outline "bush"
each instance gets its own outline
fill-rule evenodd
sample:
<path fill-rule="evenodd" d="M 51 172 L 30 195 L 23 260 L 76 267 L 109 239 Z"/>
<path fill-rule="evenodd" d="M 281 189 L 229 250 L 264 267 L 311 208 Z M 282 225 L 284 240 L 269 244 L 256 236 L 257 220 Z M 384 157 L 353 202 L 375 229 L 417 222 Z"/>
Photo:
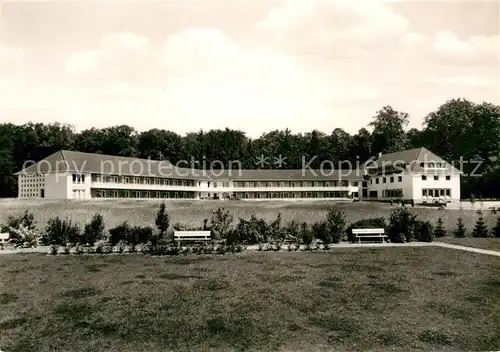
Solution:
<path fill-rule="evenodd" d="M 416 221 L 415 228 L 416 239 L 419 241 L 424 242 L 432 242 L 434 237 L 433 228 L 432 224 L 428 221 Z"/>
<path fill-rule="evenodd" d="M 82 245 L 77 244 L 75 248 L 75 254 L 80 255 L 84 253 L 84 247 L 80 246 Z"/>
<path fill-rule="evenodd" d="M 211 222 L 211 226 L 210 224 L 212 234 L 212 238 L 219 240 L 220 239 L 226 239 L 228 233 L 231 227 L 232 221 L 233 223 L 234 218 L 230 211 L 223 208 L 219 208 L 212 213 Z"/>
<path fill-rule="evenodd" d="M 440 217 L 437 222 L 436 227 L 434 231 L 434 235 L 436 238 L 443 237 L 446 235 L 446 232 L 444 228 L 442 219 Z"/>
<path fill-rule="evenodd" d="M 154 236 L 153 235 L 153 228 L 148 226 L 144 227 L 139 226 L 135 226 L 131 229 L 130 236 L 126 241 L 129 245 L 147 244 L 151 242 Z"/>
<path fill-rule="evenodd" d="M 308 224 L 305 222 L 304 221 L 301 225 L 300 234 L 301 242 L 307 246 L 310 246 L 314 240 L 314 235 L 312 231 L 308 228 Z"/>
<path fill-rule="evenodd" d="M 115 246 L 121 241 L 125 242 L 126 243 L 131 244 L 132 240 L 132 233 L 133 229 L 126 221 L 121 224 L 117 226 L 114 228 L 109 229 L 109 235 L 110 233 L 109 239 L 110 245 Z"/>
<path fill-rule="evenodd" d="M 58 251 L 58 245 L 53 244 L 52 246 L 51 244 L 49 251 L 50 249 L 50 254 L 55 255 L 57 255 Z"/>
<path fill-rule="evenodd" d="M 371 218 L 363 219 L 351 224 L 346 230 L 348 241 L 352 243 L 357 241 L 357 240 L 352 231 L 354 229 L 380 228 L 387 229 L 387 226 L 385 218 L 381 217 L 377 217 L 375 218 Z"/>
<path fill-rule="evenodd" d="M 80 243 L 80 230 L 78 226 L 74 224 L 69 220 L 62 221 L 59 217 L 55 217 L 57 218 L 50 219 L 45 229 L 45 233 L 42 239 L 42 243 L 49 245 L 59 245 L 63 246 L 69 243 Z"/>
<path fill-rule="evenodd" d="M 345 214 L 342 212 L 334 211 L 336 210 L 332 209 L 328 211 L 326 222 L 326 232 L 323 238 L 319 238 L 326 244 L 335 243 L 339 243 L 343 238 L 347 222 Z"/>
<path fill-rule="evenodd" d="M 457 226 L 453 232 L 453 235 L 458 238 L 462 238 L 467 237 L 467 231 L 463 223 L 463 221 L 462 217 L 459 217 L 457 221 Z"/>
<path fill-rule="evenodd" d="M 298 222 L 294 220 L 292 220 L 292 221 L 288 223 L 284 230 L 285 235 L 285 239 L 291 241 L 295 242 L 299 242 L 300 227 Z"/>
<path fill-rule="evenodd" d="M 10 216 L 7 218 L 7 222 L 5 226 L 1 226 L 0 232 L 9 232 L 9 242 L 13 243 L 16 247 L 17 246 L 21 245 L 22 241 L 20 243 L 20 234 L 15 230 L 20 230 L 22 226 L 24 231 L 28 231 L 35 230 L 36 226 L 35 227 L 34 214 L 30 212 L 26 209 L 22 216 Z"/>
<path fill-rule="evenodd" d="M 18 228 L 9 228 L 9 234 L 14 234 L 13 238 L 9 240 L 17 248 L 34 248 L 38 246 L 40 242 L 41 236 L 40 232 L 36 228 L 30 229 L 21 224 L 20 224 Z"/>
<path fill-rule="evenodd" d="M 389 221 L 388 232 L 388 236 L 391 242 L 397 243 L 406 242 L 411 242 L 414 238 L 414 230 L 416 223 L 416 216 L 412 214 L 410 208 L 404 207 L 395 210 L 391 213 Z"/>
<path fill-rule="evenodd" d="M 159 239 L 161 239 L 166 231 L 168 230 L 169 226 L 169 217 L 167 212 L 166 211 L 165 207 L 165 203 L 162 203 L 156 217 L 155 224 L 159 231 Z"/>
<path fill-rule="evenodd" d="M 492 233 L 494 237 L 499 238 L 500 238 L 500 216 L 497 220 L 495 227 L 492 229 Z"/>
<path fill-rule="evenodd" d="M 489 237 L 489 232 L 487 227 L 484 221 L 484 218 L 482 212 L 478 212 L 479 216 L 479 217 L 472 232 L 472 236 L 478 238 L 482 238 Z"/>
<path fill-rule="evenodd" d="M 102 215 L 96 213 L 92 218 L 90 223 L 85 226 L 82 238 L 80 244 L 93 246 L 97 241 L 104 239 L 104 231 L 105 227 Z"/>

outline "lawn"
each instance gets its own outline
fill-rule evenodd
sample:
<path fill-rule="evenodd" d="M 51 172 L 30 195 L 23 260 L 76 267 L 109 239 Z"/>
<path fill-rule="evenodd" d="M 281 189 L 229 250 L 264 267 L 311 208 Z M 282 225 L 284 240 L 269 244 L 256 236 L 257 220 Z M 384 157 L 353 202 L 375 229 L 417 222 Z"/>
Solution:
<path fill-rule="evenodd" d="M 464 238 L 444 237 L 442 238 L 438 238 L 434 240 L 436 241 L 453 244 L 458 245 L 466 246 L 483 249 L 500 251 L 500 238 L 474 238 L 472 237 Z"/>
<path fill-rule="evenodd" d="M 440 248 L 417 248 L 337 249 L 327 253 L 284 252 L 280 253 L 248 253 L 218 257 L 184 257 L 172 258 L 135 255 L 84 256 L 8 255 L 0 256 L 0 275 L 3 279 L 0 288 L 0 348 L 5 351 L 103 351 L 228 350 L 281 350 L 292 351 L 315 350 L 376 350 L 434 350 L 440 348 L 467 350 L 500 350 L 500 258 Z"/>
<path fill-rule="evenodd" d="M 224 207 L 230 210 L 234 215 L 236 220 L 240 217 L 247 219 L 253 214 L 268 221 L 274 219 L 280 211 L 284 223 L 294 220 L 301 222 L 316 222 L 325 218 L 328 208 L 333 206 L 339 210 L 344 211 L 350 223 L 369 217 L 388 217 L 391 211 L 398 207 L 380 203 L 361 202 L 353 203 L 343 203 L 328 201 L 167 201 L 166 206 L 173 224 L 177 222 L 192 226 L 202 226 L 204 218 L 210 218 L 212 211 L 219 207 Z M 27 209 L 33 212 L 40 228 L 43 229 L 48 219 L 57 216 L 71 219 L 81 225 L 88 221 L 95 212 L 101 213 L 108 228 L 113 227 L 124 221 L 132 224 L 153 226 L 157 210 L 159 206 L 159 201 L 132 200 L 100 200 L 84 201 L 18 200 L 0 200 L 0 223 L 4 222 L 9 215 L 19 215 Z M 434 223 L 441 217 L 447 230 L 451 231 L 455 228 L 458 216 L 462 215 L 465 224 L 469 229 L 473 228 L 478 216 L 475 211 L 465 210 L 461 211 L 449 209 L 439 210 L 435 208 L 423 208 L 415 207 L 414 212 L 421 220 L 428 220 Z M 490 227 L 494 226 L 497 216 L 485 210 L 485 223 Z"/>

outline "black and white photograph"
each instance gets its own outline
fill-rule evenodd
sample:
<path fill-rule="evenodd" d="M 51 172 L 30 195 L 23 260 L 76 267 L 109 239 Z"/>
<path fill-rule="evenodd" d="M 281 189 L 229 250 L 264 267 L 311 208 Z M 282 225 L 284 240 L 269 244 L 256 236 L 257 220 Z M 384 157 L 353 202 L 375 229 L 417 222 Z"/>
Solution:
<path fill-rule="evenodd" d="M 500 351 L 500 1 L 339 0 L 0 0 L 0 352 L 311 351 L 485 351 Z"/>

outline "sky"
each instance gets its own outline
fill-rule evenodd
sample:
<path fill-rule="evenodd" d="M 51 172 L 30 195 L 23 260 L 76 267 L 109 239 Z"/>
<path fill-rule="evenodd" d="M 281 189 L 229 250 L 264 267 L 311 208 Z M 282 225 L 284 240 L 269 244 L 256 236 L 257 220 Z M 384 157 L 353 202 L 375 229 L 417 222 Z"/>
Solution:
<path fill-rule="evenodd" d="M 192 131 L 229 128 L 241 130 L 252 138 L 275 129 L 289 128 L 294 133 L 320 130 L 328 134 L 337 127 L 353 133 L 368 125 L 378 110 L 387 105 L 410 114 L 410 127 L 421 128 L 425 116 L 451 98 L 465 98 L 477 103 L 486 102 L 500 104 L 499 21 L 500 6 L 498 2 L 438 2 L 378 0 L 268 0 L 77 1 L 29 1 L 3 0 L 1 12 L 0 123 L 55 122 L 72 124 L 76 131 L 126 124 L 142 131 L 154 128 L 167 129 L 182 134 Z"/>

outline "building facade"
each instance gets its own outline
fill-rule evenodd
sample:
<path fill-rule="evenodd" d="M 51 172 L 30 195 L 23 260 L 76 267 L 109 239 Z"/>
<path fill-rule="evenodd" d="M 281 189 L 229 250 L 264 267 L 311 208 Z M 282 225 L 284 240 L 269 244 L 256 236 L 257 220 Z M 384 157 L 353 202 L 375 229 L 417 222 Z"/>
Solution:
<path fill-rule="evenodd" d="M 59 151 L 17 173 L 19 185 L 18 197 L 24 199 L 42 198 L 51 199 L 137 198 L 148 199 L 197 199 L 282 200 L 317 199 L 342 200 L 413 200 L 417 203 L 442 202 L 456 201 L 460 199 L 460 174 L 454 167 L 424 148 L 383 155 L 368 161 L 358 168 L 351 170 L 213 170 L 209 171 L 177 167 L 168 162 L 68 151 Z"/>

